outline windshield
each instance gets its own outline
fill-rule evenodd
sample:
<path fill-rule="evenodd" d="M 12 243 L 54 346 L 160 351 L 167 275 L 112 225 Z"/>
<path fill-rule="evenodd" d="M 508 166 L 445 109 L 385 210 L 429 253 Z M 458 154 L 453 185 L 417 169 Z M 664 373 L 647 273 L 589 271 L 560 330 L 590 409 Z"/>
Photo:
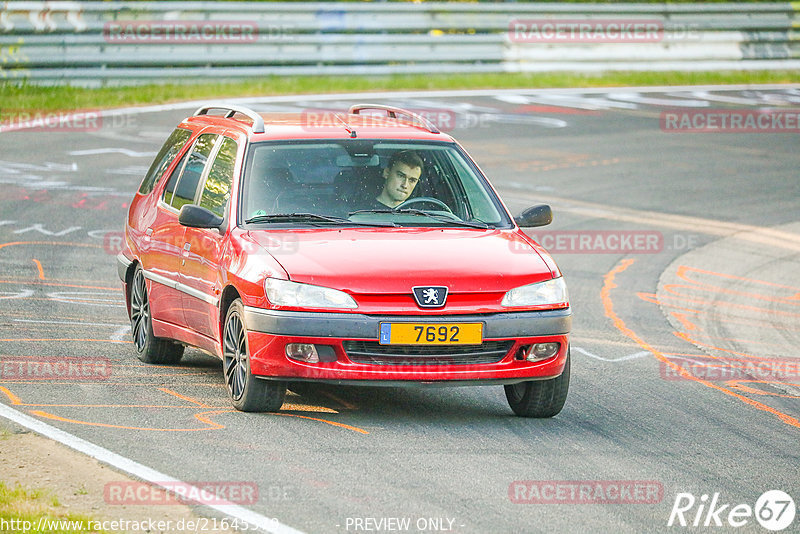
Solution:
<path fill-rule="evenodd" d="M 453 143 L 426 143 L 351 139 L 302 142 L 264 143 L 252 145 L 249 152 L 240 206 L 240 219 L 248 224 L 268 225 L 326 225 L 451 226 L 483 228 L 511 226 L 511 221 L 485 180 L 464 153 Z"/>

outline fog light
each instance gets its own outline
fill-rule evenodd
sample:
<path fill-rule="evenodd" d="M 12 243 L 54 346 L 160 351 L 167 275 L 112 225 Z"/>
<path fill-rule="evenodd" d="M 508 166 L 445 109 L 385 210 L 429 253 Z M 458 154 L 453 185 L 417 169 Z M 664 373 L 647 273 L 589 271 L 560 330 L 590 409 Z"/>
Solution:
<path fill-rule="evenodd" d="M 547 343 L 540 343 L 534 344 L 525 352 L 525 360 L 532 362 L 548 359 L 556 355 L 560 348 L 560 343 L 556 342 L 551 342 Z"/>
<path fill-rule="evenodd" d="M 288 343 L 285 350 L 287 356 L 292 359 L 298 360 L 310 363 L 319 363 L 319 356 L 315 345 L 306 343 Z"/>

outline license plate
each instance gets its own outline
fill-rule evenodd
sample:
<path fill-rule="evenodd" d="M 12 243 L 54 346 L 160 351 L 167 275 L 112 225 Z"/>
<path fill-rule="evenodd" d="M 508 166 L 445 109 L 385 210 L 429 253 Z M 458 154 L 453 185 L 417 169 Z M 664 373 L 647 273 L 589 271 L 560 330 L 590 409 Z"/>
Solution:
<path fill-rule="evenodd" d="M 379 344 L 430 345 L 473 344 L 482 344 L 482 323 L 380 323 L 380 331 Z"/>

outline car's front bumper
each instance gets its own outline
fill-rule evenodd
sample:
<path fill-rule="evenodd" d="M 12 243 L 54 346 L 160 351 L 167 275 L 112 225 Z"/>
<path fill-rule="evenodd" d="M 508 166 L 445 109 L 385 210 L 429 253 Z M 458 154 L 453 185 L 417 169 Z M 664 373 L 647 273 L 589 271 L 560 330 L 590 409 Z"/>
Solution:
<path fill-rule="evenodd" d="M 570 332 L 572 314 L 569 308 L 559 310 L 511 312 L 488 314 L 419 316 L 397 315 L 371 315 L 351 313 L 336 313 L 280 311 L 251 307 L 245 307 L 245 320 L 248 331 L 283 336 L 331 337 L 353 339 L 378 339 L 381 322 L 453 323 L 483 323 L 483 335 L 485 339 L 494 339 L 566 334 Z"/>
<path fill-rule="evenodd" d="M 245 306 L 245 323 L 247 327 L 252 373 L 266 378 L 292 380 L 314 380 L 341 384 L 364 383 L 383 383 L 395 385 L 409 383 L 441 383 L 445 385 L 465 385 L 487 383 L 512 383 L 521 381 L 552 378 L 561 375 L 567 357 L 571 319 L 571 309 L 486 314 L 422 316 L 278 311 Z M 359 340 L 377 344 L 381 322 L 450 323 L 482 322 L 484 343 L 506 340 L 508 348 L 500 360 L 487 363 L 448 363 L 448 355 L 430 362 L 409 364 L 406 358 L 399 358 L 396 364 L 391 364 L 391 358 L 386 358 L 379 364 L 354 361 L 348 354 L 347 341 Z M 308 363 L 288 358 L 285 353 L 286 343 L 309 343 L 331 347 L 335 355 L 335 361 Z M 562 344 L 557 355 L 549 359 L 535 362 L 518 359 L 519 348 L 528 344 L 554 342 Z"/>

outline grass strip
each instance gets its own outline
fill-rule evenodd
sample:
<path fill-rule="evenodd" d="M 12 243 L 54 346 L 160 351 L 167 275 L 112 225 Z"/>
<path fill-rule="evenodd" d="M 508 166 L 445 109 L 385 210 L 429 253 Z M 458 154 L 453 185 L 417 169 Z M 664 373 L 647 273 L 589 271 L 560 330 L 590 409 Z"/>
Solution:
<path fill-rule="evenodd" d="M 152 84 L 148 85 L 93 88 L 54 86 L 49 87 L 9 82 L 0 82 L 0 120 L 6 120 L 17 112 L 62 111 L 78 109 L 92 109 L 167 103 L 187 100 L 299 94 L 403 90 L 518 89 L 615 87 L 633 86 L 800 83 L 800 71 L 761 71 L 681 72 L 609 72 L 593 74 L 589 73 L 505 73 L 434 75 L 269 77 L 245 81 L 186 84 Z"/>
<path fill-rule="evenodd" d="M 33 490 L 26 489 L 20 486 L 10 487 L 0 480 L 0 532 L 44 532 L 62 534 L 99 532 L 91 529 L 94 521 L 87 516 L 60 511 L 60 502 L 50 491 L 37 489 Z"/>

